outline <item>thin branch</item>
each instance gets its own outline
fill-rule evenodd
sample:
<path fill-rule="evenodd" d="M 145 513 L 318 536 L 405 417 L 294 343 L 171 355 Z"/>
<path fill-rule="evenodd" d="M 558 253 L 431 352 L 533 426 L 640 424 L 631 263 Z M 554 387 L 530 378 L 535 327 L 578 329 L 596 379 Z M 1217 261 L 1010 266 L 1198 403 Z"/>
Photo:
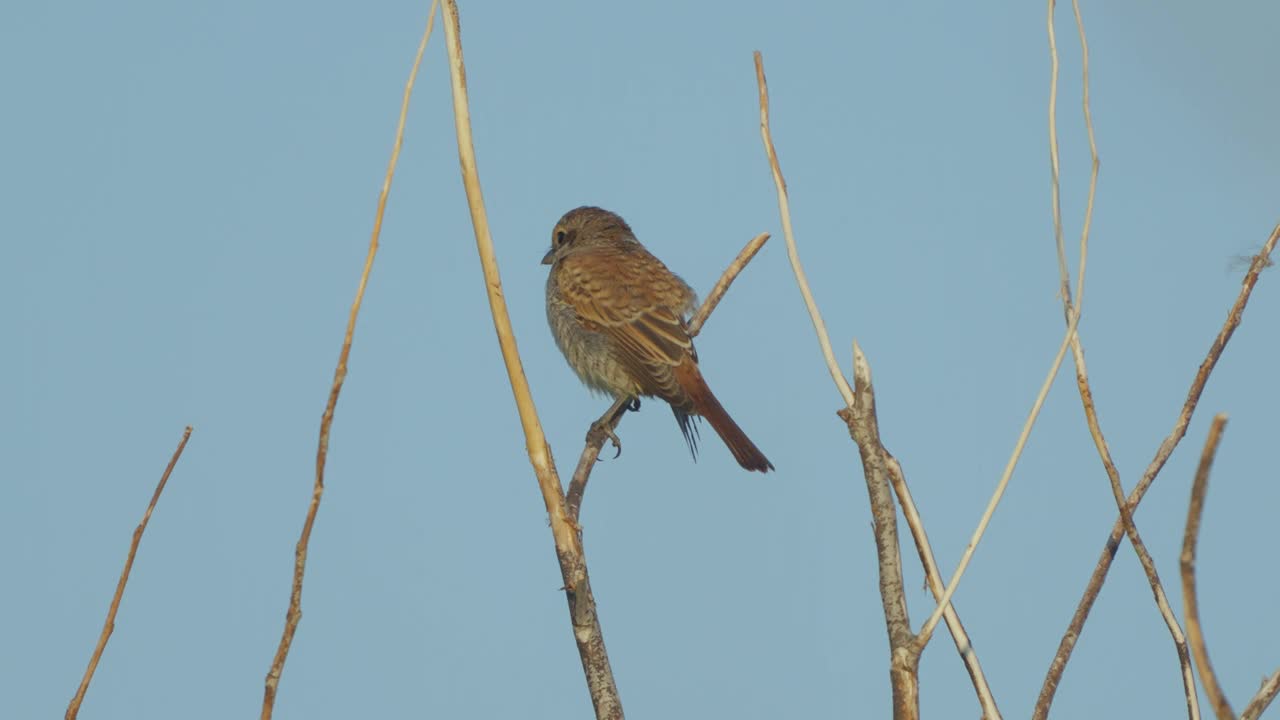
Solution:
<path fill-rule="evenodd" d="M 891 646 L 891 676 L 897 718 L 918 716 L 918 685 L 915 674 L 922 645 L 911 633 L 904 598 L 900 602 L 895 589 L 902 582 L 895 518 L 890 494 L 888 517 L 874 511 L 889 491 L 888 479 L 892 480 L 931 583 L 935 588 L 935 597 L 940 596 L 943 590 L 924 530 L 896 461 L 880 444 L 876 427 L 854 427 L 875 421 L 873 410 L 864 421 L 855 408 L 856 392 L 841 373 L 834 359 L 828 335 L 800 262 L 791 224 L 786 186 L 770 133 L 768 92 L 761 53 L 754 54 L 760 102 L 761 135 L 777 191 L 779 207 L 789 258 L 830 372 L 847 407 L 840 412 L 860 450 L 876 523 L 882 594 Z M 958 616 L 947 602 L 941 606 L 958 648 L 974 682 L 985 717 L 992 720 L 1000 716 L 982 671 Z M 855 344 L 855 373 L 865 368 L 867 392 L 871 392 L 869 369 Z M 864 448 L 860 438 L 869 443 Z"/>
<path fill-rule="evenodd" d="M 1050 2 L 1048 21 L 1049 44 L 1052 63 L 1049 108 L 1049 132 L 1055 241 L 1057 245 L 1059 273 L 1063 281 L 1060 292 L 1067 322 L 1081 313 L 1091 225 L 1098 177 L 1099 161 L 1089 98 L 1089 50 L 1078 0 L 1071 0 L 1081 46 L 1082 60 L 1082 107 L 1090 150 L 1091 168 L 1083 226 L 1080 239 L 1080 254 L 1074 307 L 1068 281 L 1069 275 L 1063 250 L 1056 117 L 1057 76 L 1058 58 L 1054 28 L 1054 3 Z M 1199 720 L 1199 709 L 1190 657 L 1182 630 L 1169 603 L 1155 564 L 1128 510 L 1119 473 L 1113 461 L 1096 412 L 1080 337 L 1078 332 L 1072 339 L 1071 348 L 1076 371 L 1076 380 L 1088 427 L 1105 470 L 1123 525 L 1150 585 L 1157 607 L 1170 632 L 1179 661 L 1189 716 L 1193 720 Z M 1053 696 L 1045 696 L 1043 707 L 1038 703 L 1035 711 L 1038 717 L 1046 716 Z"/>
<path fill-rule="evenodd" d="M 462 175 L 495 329 L 525 437 L 527 450 L 548 514 L 576 641 L 597 719 L 622 720 L 623 710 L 609 663 L 580 540 L 566 506 L 566 502 L 523 368 L 502 289 L 500 273 L 485 211 L 474 151 L 457 5 L 455 0 L 447 0 L 444 4 L 446 42 L 448 47 L 455 126 Z"/>
<path fill-rule="evenodd" d="M 1241 714 L 1240 720 L 1257 720 L 1280 692 L 1280 670 L 1277 670 L 1265 679 L 1260 689 Z"/>
<path fill-rule="evenodd" d="M 820 347 L 828 369 L 846 406 L 851 406 L 854 401 L 854 393 L 847 380 L 843 375 L 834 354 L 825 325 L 812 294 L 799 258 L 792 227 L 786 186 L 772 140 L 769 119 L 769 98 L 761 52 L 755 51 L 754 57 L 759 96 L 760 122 L 761 136 L 776 188 L 779 208 L 789 259 L 808 312 L 815 329 Z"/>
<path fill-rule="evenodd" d="M 1081 237 L 1075 308 L 1071 307 L 1070 279 L 1066 261 L 1061 212 L 1059 172 L 1059 150 L 1057 136 L 1056 111 L 1059 65 L 1053 21 L 1053 14 L 1056 0 L 1049 0 L 1048 29 L 1051 63 L 1049 119 L 1052 209 L 1059 270 L 1060 294 L 1064 300 L 1067 317 L 1067 329 L 1062 346 L 1024 428 L 1003 476 L 974 537 L 966 551 L 944 597 L 920 633 L 922 642 L 927 643 L 932 626 L 936 623 L 944 602 L 948 602 L 987 523 L 1002 495 L 1049 388 L 1056 374 L 1068 343 L 1075 352 L 1079 345 L 1076 333 L 1080 315 L 1088 246 L 1099 165 L 1088 94 L 1088 49 L 1077 1 L 1073 0 L 1083 53 L 1083 75 L 1084 79 L 1083 104 L 1092 160 L 1088 200 Z"/>
<path fill-rule="evenodd" d="M 942 597 L 945 588 L 921 518 L 908 488 L 902 468 L 896 458 L 886 449 L 880 446 L 885 458 L 890 480 L 916 547 L 925 575 L 926 582 L 936 602 Z M 1001 716 L 975 650 L 954 606 L 948 604 L 943 616 L 961 658 L 969 674 L 982 710 L 982 720 L 999 720 Z"/>
<path fill-rule="evenodd" d="M 1127 506 L 1130 513 L 1135 511 L 1158 474 L 1184 436 L 1206 384 L 1232 335 L 1241 323 L 1244 310 L 1262 271 L 1271 265 L 1270 257 L 1280 239 L 1280 224 L 1278 224 L 1251 264 L 1242 282 L 1242 288 L 1194 378 L 1172 430 L 1159 447 L 1153 459 L 1128 497 Z M 1122 518 L 1117 518 L 1075 612 L 1061 640 L 1042 687 L 1033 718 L 1041 720 L 1047 716 L 1048 707 L 1059 685 L 1067 663 L 1106 578 L 1125 530 Z"/>
<path fill-rule="evenodd" d="M 102 654 L 115 626 L 115 620 L 124 591 L 127 584 L 141 539 L 160 496 L 186 445 L 192 432 L 192 427 L 187 425 L 177 447 L 167 465 L 139 524 L 134 530 L 125 564 L 119 579 L 100 635 L 80 684 L 65 714 L 66 720 L 75 720 Z"/>
<path fill-rule="evenodd" d="M 1219 413 L 1212 421 L 1195 476 L 1191 493 L 1180 562 L 1184 609 L 1192 653 L 1208 698 L 1219 720 L 1235 720 L 1236 716 L 1219 682 L 1211 664 L 1200 621 L 1195 573 L 1196 551 L 1210 471 L 1227 419 L 1227 415 Z"/>
<path fill-rule="evenodd" d="M 586 443 L 570 483 L 566 498 L 569 515 L 575 523 L 578 519 L 586 485 L 605 441 L 620 422 L 628 401 L 624 399 L 616 401 L 605 414 L 591 425 L 586 437 Z M 685 326 L 690 338 L 696 337 L 733 282 L 771 236 L 767 233 L 762 233 L 747 243 L 725 270 L 704 301 Z"/>
<path fill-rule="evenodd" d="M 1038 393 L 1002 475 L 974 532 L 937 606 L 919 632 L 917 642 L 923 647 L 930 641 L 932 633 L 959 584 L 962 577 L 1007 487 L 1061 364 L 1071 340 L 1075 333 L 1079 317 L 1077 312 L 1072 317 L 1050 368 Z"/>
<path fill-rule="evenodd" d="M 760 250 L 770 237 L 769 233 L 762 233 L 747 243 L 722 274 L 699 309 L 692 317 L 687 325 L 687 332 L 691 338 L 696 337 L 700 332 L 703 325 L 718 305 L 720 301 L 738 275 Z"/>
<path fill-rule="evenodd" d="M 593 422 L 586 436 L 586 443 L 570 483 L 566 496 L 567 511 L 572 521 L 577 523 L 587 483 L 601 452 L 604 442 L 616 428 L 630 403 L 630 398 L 622 398 L 616 400 L 606 412 L 597 421 Z"/>
<path fill-rule="evenodd" d="M 289 604 L 282 636 L 265 680 L 264 698 L 261 714 L 262 720 L 269 720 L 272 716 L 280 679 L 301 615 L 301 598 L 310 537 L 324 489 L 324 476 L 332 424 L 338 398 L 345 380 L 358 315 L 378 248 L 383 217 L 402 144 L 410 98 L 424 51 L 433 28 L 437 1 L 433 0 L 426 27 L 421 39 L 404 91 L 393 147 L 383 185 L 378 199 L 368 251 L 350 312 L 333 380 L 320 426 L 313 491 L 295 553 L 295 563 Z"/>

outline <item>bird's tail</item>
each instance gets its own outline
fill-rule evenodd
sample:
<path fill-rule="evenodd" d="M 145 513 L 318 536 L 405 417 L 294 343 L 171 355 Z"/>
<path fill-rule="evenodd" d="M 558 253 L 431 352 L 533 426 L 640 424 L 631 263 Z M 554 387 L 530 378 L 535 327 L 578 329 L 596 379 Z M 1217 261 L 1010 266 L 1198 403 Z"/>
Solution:
<path fill-rule="evenodd" d="M 731 417 L 709 388 L 692 358 L 686 358 L 674 371 L 676 380 L 692 402 L 694 413 L 705 417 L 743 468 L 752 471 L 766 472 L 775 468 Z M 689 433 L 684 429 L 688 421 L 686 416 L 681 424 L 687 439 Z M 681 412 L 676 410 L 677 420 L 681 420 Z"/>

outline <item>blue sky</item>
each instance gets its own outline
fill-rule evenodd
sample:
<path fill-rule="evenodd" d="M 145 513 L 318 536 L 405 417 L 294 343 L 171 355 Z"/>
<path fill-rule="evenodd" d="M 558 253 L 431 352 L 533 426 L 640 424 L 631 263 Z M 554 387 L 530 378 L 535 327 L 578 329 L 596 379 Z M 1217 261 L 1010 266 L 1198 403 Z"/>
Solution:
<path fill-rule="evenodd" d="M 777 234 L 736 283 L 698 340 L 703 369 L 716 393 L 779 470 L 767 476 L 742 472 L 712 437 L 695 465 L 667 411 L 652 401 L 623 424 L 624 454 L 597 467 L 582 515 L 594 588 L 624 705 L 632 718 L 887 716 L 887 653 L 862 472 L 788 266 L 758 127 L 751 50 L 763 50 L 772 92 L 774 137 L 788 181 L 799 248 L 843 365 L 856 336 L 874 369 L 884 441 L 902 462 L 943 568 L 953 568 L 997 479 L 1063 332 L 1052 237 L 1046 135 L 1048 64 L 1043 3 L 862 3 L 582 3 L 464 4 L 461 9 L 479 165 L 515 332 L 553 450 L 565 470 L 605 402 L 583 389 L 555 349 L 543 315 L 544 252 L 557 217 L 588 202 L 619 211 L 658 256 L 704 294 L 744 242 L 763 230 Z M 426 4 L 75 2 L 13 6 L 0 24 L 0 73 L 4 94 L 0 293 L 6 312 L 0 421 L 0 717 L 35 718 L 62 713 L 93 647 L 133 529 L 185 424 L 196 430 L 152 521 L 82 717 L 217 718 L 255 716 L 286 608 L 294 546 L 311 489 L 316 436 Z M 442 36 L 428 48 L 332 440 L 327 490 L 312 542 L 301 626 L 281 685 L 276 718 L 590 716 L 547 526 L 492 331 L 457 166 Z M 1231 258 L 1256 250 L 1280 218 L 1279 62 L 1271 48 L 1280 8 L 1265 3 L 1085 3 L 1101 172 L 1081 331 L 1103 427 L 1128 488 L 1172 426 L 1190 381 L 1240 286 Z M 1212 413 L 1231 413 L 1211 485 L 1200 550 L 1201 609 L 1215 665 L 1238 709 L 1280 660 L 1280 630 L 1270 617 L 1280 578 L 1258 568 L 1279 540 L 1274 444 L 1280 279 L 1266 272 L 1180 446 L 1136 517 L 1180 615 L 1178 553 L 1192 473 Z M 1068 371 L 1055 386 L 1007 496 L 955 599 L 1006 718 L 1026 716 L 1115 513 Z M 1175 653 L 1132 552 L 1125 545 L 1059 690 L 1055 717 L 1176 717 L 1184 711 Z M 1060 9 L 1061 125 L 1066 236 L 1078 235 L 1089 166 L 1079 108 L 1079 56 L 1068 8 Z M 979 709 L 948 637 L 937 637 L 922 660 L 922 708 L 928 717 L 976 717 Z M 917 569 L 906 576 L 914 624 L 932 609 Z"/>

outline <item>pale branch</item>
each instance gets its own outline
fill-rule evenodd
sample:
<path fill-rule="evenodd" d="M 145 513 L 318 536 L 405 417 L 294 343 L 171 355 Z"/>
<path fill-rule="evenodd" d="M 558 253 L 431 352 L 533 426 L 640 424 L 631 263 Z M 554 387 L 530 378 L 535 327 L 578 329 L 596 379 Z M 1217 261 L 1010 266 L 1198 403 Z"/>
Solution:
<path fill-rule="evenodd" d="M 302 615 L 301 599 L 310 538 L 324 490 L 324 477 L 332 423 L 338 398 L 345 381 L 354 334 L 361 305 L 378 248 L 382 222 L 403 139 L 410 98 L 424 52 L 433 27 L 438 0 L 433 0 L 428 19 L 403 92 L 402 101 L 393 147 L 377 204 L 368 250 L 348 319 L 339 357 L 320 426 L 313 490 L 300 536 L 296 546 L 291 593 L 281 638 L 264 682 L 264 696 L 261 713 L 262 720 L 271 720 L 280 678 Z"/>
<path fill-rule="evenodd" d="M 1051 63 L 1049 126 L 1054 233 L 1058 254 L 1059 273 L 1062 283 L 1059 293 L 1067 322 L 1081 314 L 1091 225 L 1098 177 L 1099 161 L 1089 99 L 1089 50 L 1078 0 L 1072 0 L 1074 16 L 1081 46 L 1082 82 L 1082 107 L 1091 156 L 1091 170 L 1081 234 L 1075 298 L 1073 303 L 1063 243 L 1058 157 L 1059 151 L 1056 124 L 1056 112 L 1058 61 L 1054 23 L 1054 3 L 1049 3 L 1048 32 Z M 1072 337 L 1071 348 L 1076 371 L 1077 386 L 1084 410 L 1086 422 L 1107 476 L 1114 500 L 1120 512 L 1123 525 L 1150 585 L 1156 605 L 1171 635 L 1180 667 L 1189 716 L 1193 720 L 1199 717 L 1198 701 L 1186 640 L 1169 603 L 1155 564 L 1127 508 L 1121 479 L 1100 426 L 1091 389 L 1079 332 Z M 1035 711 L 1048 713 L 1047 705 Z"/>
<path fill-rule="evenodd" d="M 918 677 L 919 647 L 910 627 L 902 580 L 900 550 L 885 454 L 878 440 L 869 367 L 855 344 L 855 381 L 862 384 L 857 391 L 845 377 L 835 359 L 828 334 L 800 261 L 791 221 L 787 189 L 771 134 L 769 96 L 762 54 L 756 50 L 754 60 L 759 102 L 760 134 L 773 179 L 790 263 L 812 324 L 825 362 L 844 404 L 838 414 L 845 422 L 860 452 L 873 515 L 882 602 L 890 644 L 890 676 L 895 720 L 913 720 L 919 717 L 919 692 Z"/>
<path fill-rule="evenodd" d="M 918 669 L 921 649 L 911 628 L 905 595 L 895 507 L 890 482 L 888 454 L 880 440 L 874 393 L 869 364 L 855 341 L 854 347 L 854 403 L 836 413 L 845 421 L 851 437 L 859 449 L 871 509 L 879 570 L 879 586 L 890 648 L 890 674 L 895 720 L 919 718 L 919 688 Z"/>
<path fill-rule="evenodd" d="M 1257 720 L 1280 692 L 1280 670 L 1276 670 L 1263 681 L 1262 685 L 1240 716 L 1240 720 Z"/>
<path fill-rule="evenodd" d="M 1235 720 L 1236 716 L 1211 664 L 1200 620 L 1195 572 L 1196 552 L 1210 472 L 1227 418 L 1226 414 L 1217 414 L 1212 421 L 1193 482 L 1184 534 L 1180 563 L 1184 610 L 1191 650 L 1210 704 L 1219 720 Z"/>
<path fill-rule="evenodd" d="M 776 189 L 780 215 L 789 261 L 815 331 L 826 366 L 846 406 L 852 405 L 854 398 L 853 390 L 848 381 L 843 375 L 836 360 L 824 322 L 813 296 L 800 260 L 791 222 L 788 194 L 771 135 L 769 116 L 769 100 L 767 83 L 764 71 L 762 54 L 756 50 L 754 57 L 759 99 L 759 112 L 761 137 Z"/>
<path fill-rule="evenodd" d="M 622 720 L 624 714 L 604 643 L 602 631 L 589 581 L 586 562 L 576 524 L 569 515 L 565 496 L 537 412 L 519 354 L 502 286 L 498 264 L 485 210 L 474 150 L 457 5 L 455 0 L 445 0 L 444 10 L 456 135 L 462 178 L 470 212 L 487 295 L 498 341 L 524 434 L 526 447 L 548 515 L 572 625 L 588 688 L 598 720 Z"/>
<path fill-rule="evenodd" d="M 945 587 L 926 534 L 924 525 L 907 485 L 903 471 L 897 459 L 882 445 L 881 449 L 885 457 L 891 483 L 916 547 L 929 589 L 936 601 L 942 597 Z M 981 707 L 983 720 L 1000 720 L 1001 715 L 972 643 L 954 606 L 949 603 L 943 617 L 961 658 L 971 679 Z"/>
<path fill-rule="evenodd" d="M 114 631 L 116 615 L 143 535 L 160 496 L 184 449 L 192 432 L 192 426 L 187 426 L 156 487 L 149 503 L 139 524 L 134 530 L 124 566 L 119 579 L 100 635 L 80 684 L 65 713 L 65 720 L 75 720 L 85 697 L 88 688 L 109 638 Z"/>
<path fill-rule="evenodd" d="M 748 242 L 725 270 L 697 311 L 691 318 L 686 327 L 688 333 L 691 338 L 699 334 L 703 325 L 718 305 L 732 283 L 770 238 L 769 233 L 761 233 Z"/>
<path fill-rule="evenodd" d="M 933 631 L 950 601 L 962 578 L 1007 488 L 1041 410 L 1076 329 L 1079 317 L 1077 312 L 1071 319 L 1060 345 L 1021 430 L 1012 453 L 980 519 L 943 594 L 934 610 L 919 632 L 917 641 L 922 647 L 928 643 Z"/>

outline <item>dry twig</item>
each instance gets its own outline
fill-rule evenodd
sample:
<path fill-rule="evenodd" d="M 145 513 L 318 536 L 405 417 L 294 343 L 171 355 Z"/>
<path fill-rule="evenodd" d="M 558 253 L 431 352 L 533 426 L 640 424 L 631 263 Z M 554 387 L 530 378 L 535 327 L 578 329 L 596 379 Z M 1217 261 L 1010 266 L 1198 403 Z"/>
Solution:
<path fill-rule="evenodd" d="M 428 20 L 405 87 L 393 148 L 378 201 L 367 255 L 350 311 L 343 342 L 320 427 L 313 492 L 295 553 L 295 563 L 289 604 L 282 636 L 266 678 L 261 716 L 262 720 L 269 720 L 272 716 L 281 674 L 302 614 L 300 606 L 309 541 L 324 488 L 324 475 L 332 423 L 338 398 L 347 374 L 347 366 L 360 307 L 378 248 L 383 216 L 402 144 L 409 103 L 419 66 L 434 24 L 437 1 L 433 0 Z"/>
<path fill-rule="evenodd" d="M 66 720 L 74 720 L 77 716 L 104 649 L 114 629 L 116 617 L 125 587 L 128 581 L 141 538 L 147 526 L 161 494 L 187 443 L 193 428 L 187 425 L 179 443 L 161 477 L 139 525 L 134 530 L 129 550 L 99 638 L 77 691 L 71 701 L 65 714 Z"/>
<path fill-rule="evenodd" d="M 1080 254 L 1074 306 L 1071 292 L 1063 242 L 1059 173 L 1059 150 L 1056 122 L 1056 107 L 1059 64 L 1054 25 L 1055 0 L 1050 0 L 1047 26 L 1051 61 L 1051 74 L 1049 108 L 1049 136 L 1054 233 L 1056 241 L 1064 316 L 1068 322 L 1081 313 L 1090 232 L 1098 176 L 1099 162 L 1089 99 L 1089 51 L 1078 0 L 1073 0 L 1073 10 L 1082 50 L 1082 104 L 1091 157 L 1091 172 L 1080 242 Z M 1157 608 L 1169 629 L 1180 665 L 1190 719 L 1197 720 L 1199 712 L 1189 654 L 1182 631 L 1170 606 L 1155 564 L 1128 510 L 1119 473 L 1113 461 L 1096 413 L 1081 341 L 1077 331 L 1071 342 L 1077 385 L 1088 426 L 1108 479 L 1123 525 L 1151 587 Z M 1035 711 L 1041 718 L 1046 713 L 1053 696 L 1044 696 Z"/>
<path fill-rule="evenodd" d="M 944 592 L 923 525 L 897 462 L 880 443 L 874 410 L 874 397 L 869 367 L 855 344 L 855 381 L 859 372 L 865 370 L 865 391 L 856 391 L 845 379 L 834 360 L 828 335 L 800 262 L 791 223 L 786 186 L 770 133 L 768 92 L 761 53 L 755 52 L 755 64 L 760 103 L 761 135 L 777 192 L 780 214 L 790 261 L 830 373 L 846 405 L 840 413 L 856 443 L 865 439 L 868 447 L 859 446 L 876 524 L 882 595 L 891 647 L 891 677 L 896 717 L 918 717 L 918 685 L 914 671 L 923 646 L 910 631 L 904 597 L 900 599 L 901 571 L 896 524 L 891 501 L 889 516 L 876 512 L 885 496 L 888 479 L 897 495 L 923 564 L 928 582 L 937 599 Z M 997 720 L 1000 715 L 975 652 L 955 610 L 949 604 L 940 602 L 944 616 L 972 680 L 986 720 Z M 855 411 L 855 402 L 862 402 L 862 411 Z M 857 392 L 864 392 L 862 401 L 857 400 Z M 856 423 L 868 425 L 855 430 Z"/>
<path fill-rule="evenodd" d="M 1280 670 L 1276 670 L 1264 680 L 1261 687 L 1241 714 L 1240 720 L 1257 720 L 1280 692 Z"/>
<path fill-rule="evenodd" d="M 566 506 L 566 501 L 523 369 L 502 289 L 500 274 L 485 211 L 472 140 L 465 69 L 461 44 L 458 12 L 455 0 L 447 0 L 444 4 L 446 42 L 448 46 L 455 124 L 461 170 L 495 329 L 526 440 L 526 447 L 548 514 L 574 632 L 588 687 L 598 719 L 621 720 L 623 711 L 609 663 L 580 540 Z"/>
<path fill-rule="evenodd" d="M 1184 606 L 1189 640 L 1202 683 L 1219 720 L 1235 720 L 1236 716 L 1217 678 L 1209 659 L 1207 647 L 1200 623 L 1195 574 L 1195 557 L 1210 469 L 1214 459 L 1227 418 L 1226 414 L 1218 414 L 1212 421 L 1193 484 L 1184 535 L 1180 564 Z"/>
<path fill-rule="evenodd" d="M 1158 474 L 1184 436 L 1206 384 L 1231 337 L 1242 321 L 1243 313 L 1262 270 L 1271 264 L 1270 257 L 1280 239 L 1279 223 L 1258 253 L 1254 256 L 1249 270 L 1242 281 L 1242 288 L 1195 376 L 1171 432 L 1163 441 L 1135 487 L 1128 496 L 1126 505 L 1132 515 Z M 1117 518 L 1075 612 L 1061 640 L 1042 687 L 1033 717 L 1037 720 L 1045 718 L 1068 661 L 1090 612 L 1100 593 L 1125 530 L 1123 519 Z"/>
<path fill-rule="evenodd" d="M 890 480 L 916 547 L 925 575 L 927 585 L 936 602 L 942 598 L 945 588 L 920 516 L 912 498 L 899 462 L 887 449 L 880 445 L 880 450 L 884 455 Z M 1001 715 L 974 648 L 954 606 L 948 604 L 943 616 L 960 656 L 970 677 L 979 701 L 983 720 L 1000 720 Z"/>

